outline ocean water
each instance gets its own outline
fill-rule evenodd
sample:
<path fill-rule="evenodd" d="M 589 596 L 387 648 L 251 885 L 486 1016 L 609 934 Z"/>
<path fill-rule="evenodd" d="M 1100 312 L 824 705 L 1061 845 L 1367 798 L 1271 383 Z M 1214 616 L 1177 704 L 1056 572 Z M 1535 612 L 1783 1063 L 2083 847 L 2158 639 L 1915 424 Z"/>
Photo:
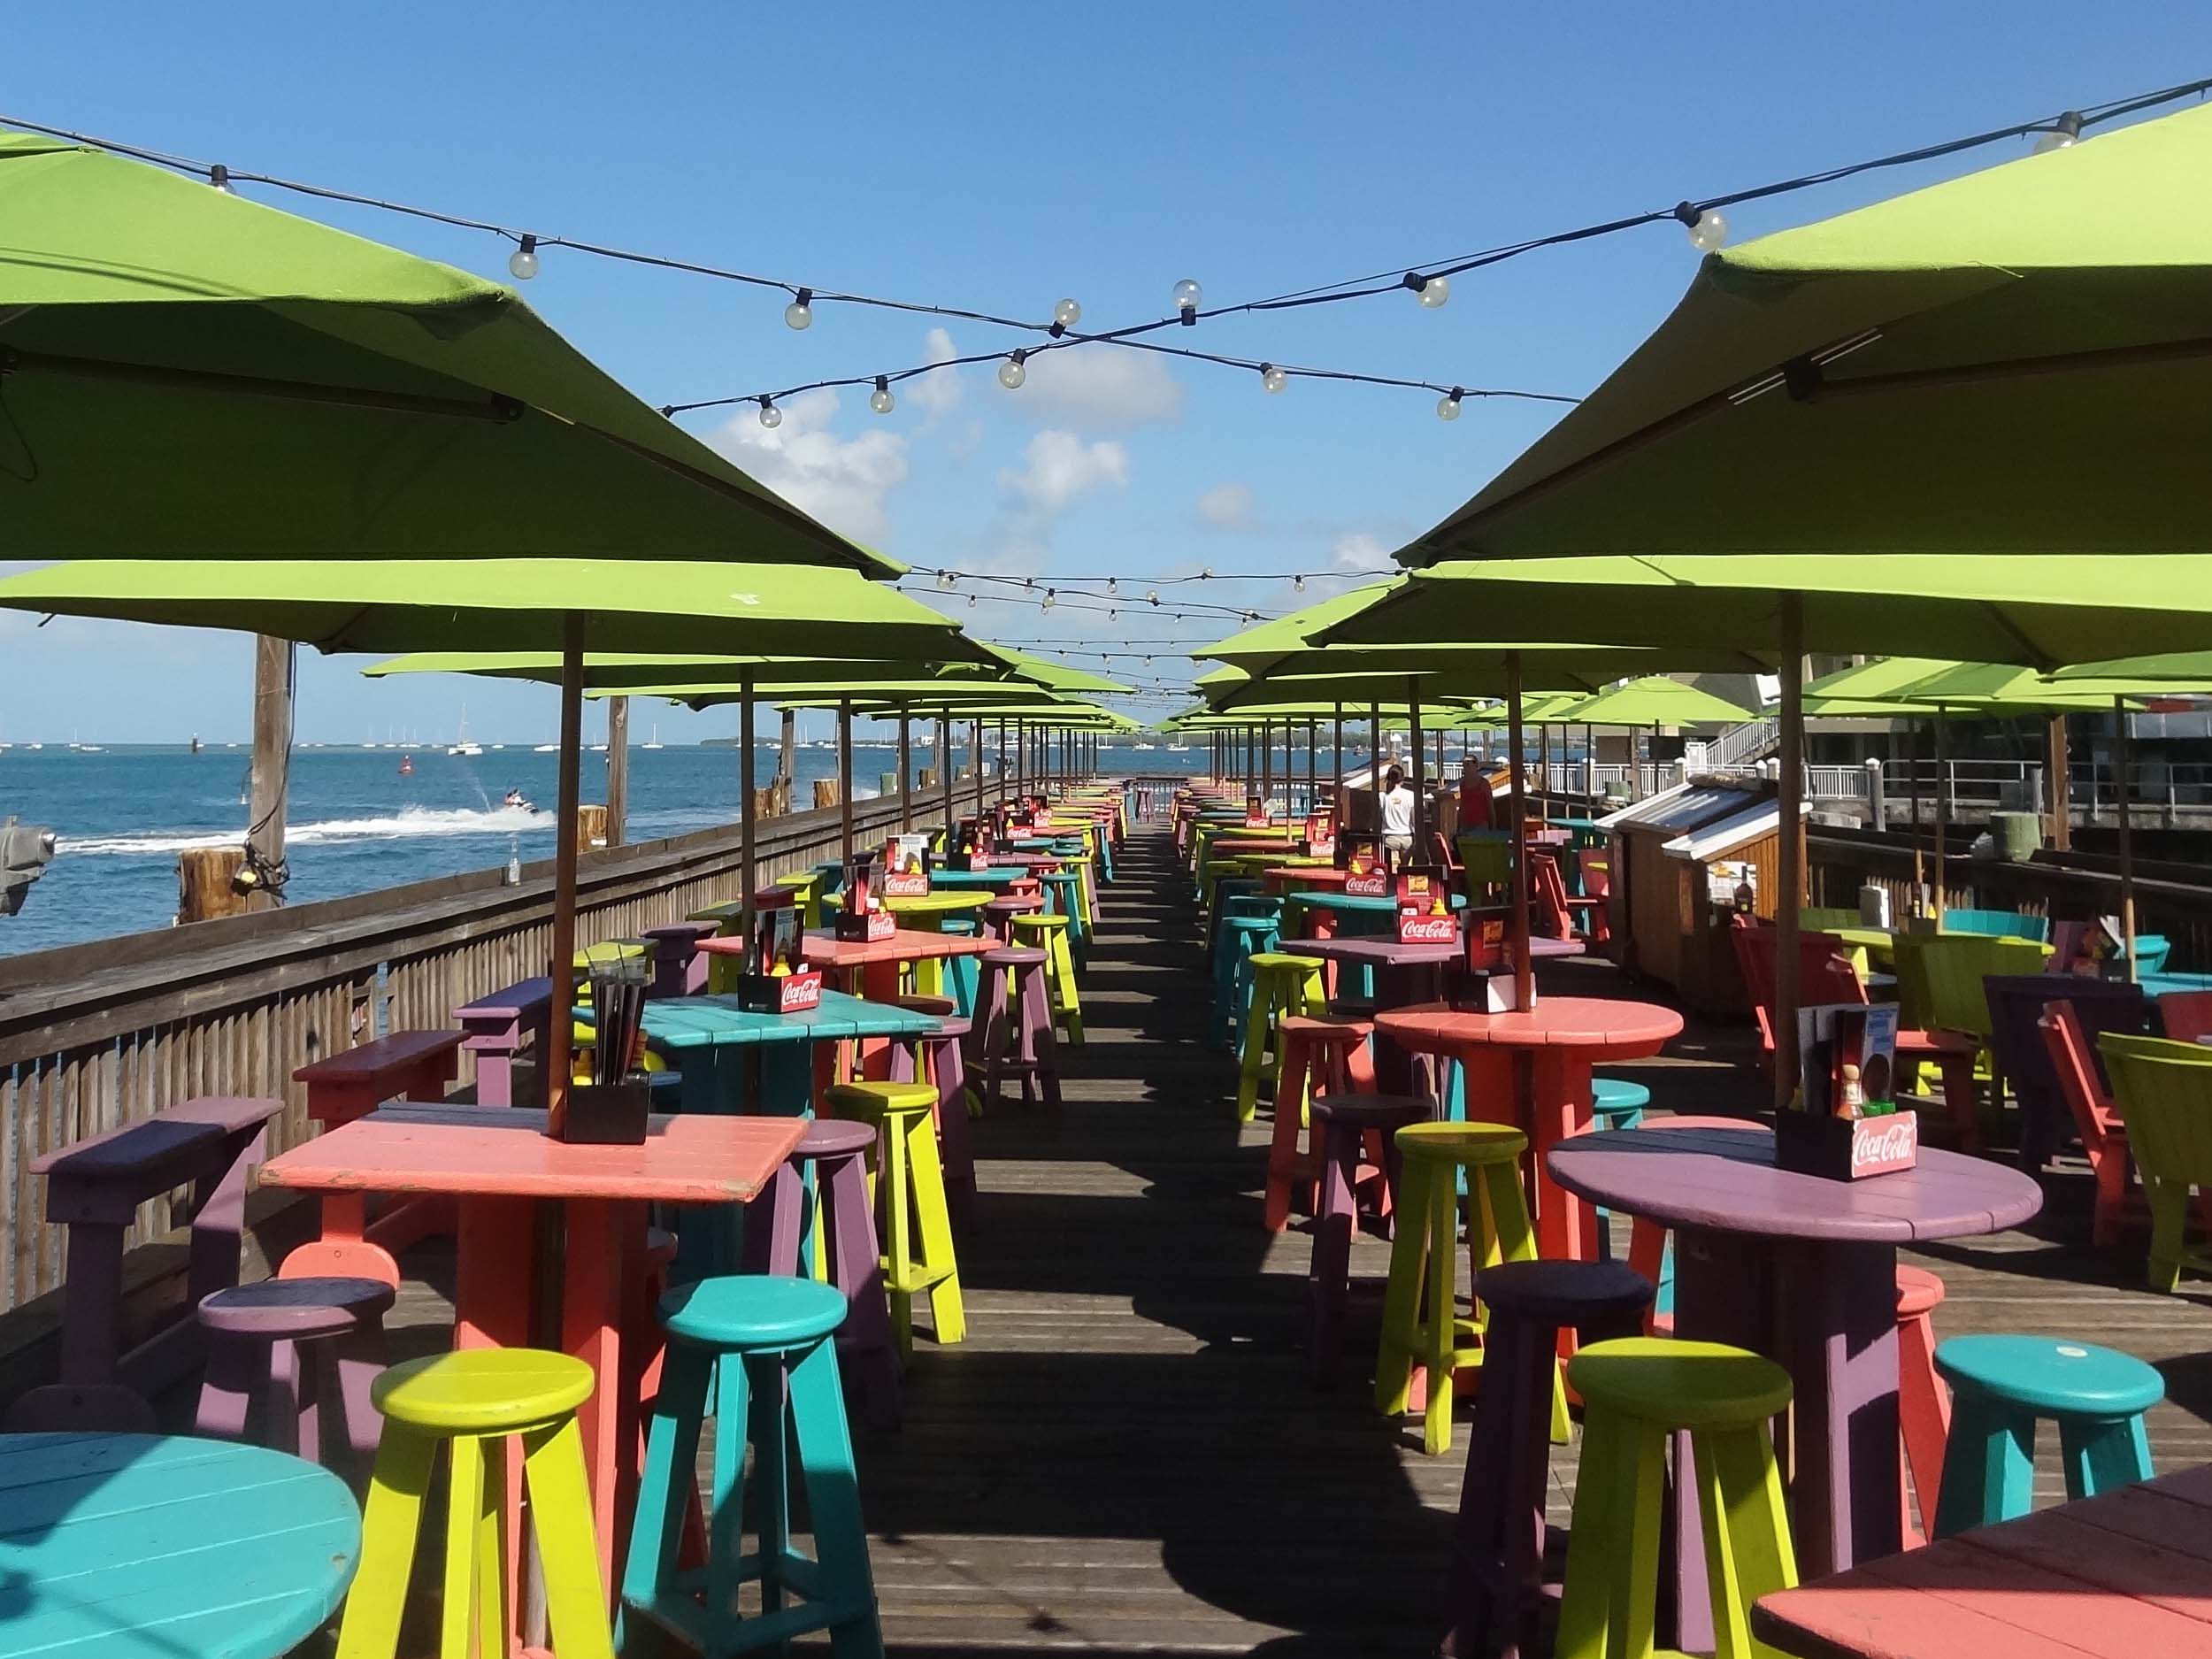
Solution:
<path fill-rule="evenodd" d="M 116 746 L 87 751 L 53 744 L 0 750 L 0 811 L 54 830 L 59 849 L 17 917 L 0 917 L 0 954 L 12 954 L 169 926 L 176 907 L 175 855 L 189 847 L 234 845 L 243 837 L 248 749 L 215 745 L 195 756 L 179 746 Z M 296 749 L 291 757 L 288 803 L 288 895 L 295 902 L 342 896 L 442 875 L 551 856 L 557 755 L 511 745 L 475 757 L 448 757 L 442 749 L 326 747 Z M 628 839 L 646 841 L 734 821 L 739 803 L 739 757 L 733 747 L 682 746 L 631 749 Z M 1106 772 L 1195 771 L 1205 764 L 1203 743 L 1187 751 L 1104 749 L 1101 764 Z M 855 746 L 855 798 L 873 795 L 880 774 L 896 771 L 895 746 Z M 811 780 L 837 775 L 833 748 L 802 748 L 796 756 L 796 803 L 810 803 Z M 603 800 L 604 754 L 584 756 L 583 799 Z M 777 754 L 764 744 L 755 764 L 759 782 L 773 776 Z M 534 813 L 501 804 L 511 787 L 547 810 Z M 931 759 L 917 744 L 917 768 Z"/>

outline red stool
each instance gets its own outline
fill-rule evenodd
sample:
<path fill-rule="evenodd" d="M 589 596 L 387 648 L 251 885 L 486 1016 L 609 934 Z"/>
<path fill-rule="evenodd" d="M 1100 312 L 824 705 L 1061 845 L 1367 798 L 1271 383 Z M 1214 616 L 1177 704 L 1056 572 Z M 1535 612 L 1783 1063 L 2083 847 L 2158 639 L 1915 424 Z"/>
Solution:
<path fill-rule="evenodd" d="M 1294 1191 L 1310 1213 L 1315 1202 L 1314 1185 L 1320 1173 L 1319 1136 L 1304 1137 L 1308 1099 L 1325 1094 L 1374 1093 L 1374 1071 L 1366 1042 L 1374 1031 L 1371 1022 L 1332 1016 L 1286 1016 L 1278 1023 L 1281 1053 L 1263 1206 L 1263 1225 L 1271 1233 L 1286 1226 Z"/>
<path fill-rule="evenodd" d="M 1937 1340 L 1931 1315 L 1946 1295 L 1941 1279 L 1924 1270 L 1901 1264 L 1896 1271 L 1901 1454 L 1912 1492 L 1925 1516 L 1933 1517 L 1934 1495 L 1941 1490 L 1942 1468 L 1950 1421 L 1949 1391 L 1936 1371 L 1933 1360 Z M 1903 1532 L 1909 1548 L 1926 1541 L 1913 1524 L 1911 1496 L 1906 1500 Z"/>
<path fill-rule="evenodd" d="M 1009 1074 L 1020 1079 L 1024 1104 L 1032 1104 L 1039 1095 L 1055 1109 L 1062 1103 L 1056 1064 L 1056 1041 L 1046 982 L 1047 952 L 1029 947 L 1002 947 L 985 953 L 979 961 L 987 983 L 981 1052 L 987 1110 L 1004 1107 L 1004 1082 Z"/>

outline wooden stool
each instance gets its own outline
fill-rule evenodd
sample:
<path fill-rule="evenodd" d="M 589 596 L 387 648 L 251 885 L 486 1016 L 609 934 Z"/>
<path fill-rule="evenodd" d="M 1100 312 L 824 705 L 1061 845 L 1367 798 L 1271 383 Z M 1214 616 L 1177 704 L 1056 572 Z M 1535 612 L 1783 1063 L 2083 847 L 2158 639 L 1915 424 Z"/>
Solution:
<path fill-rule="evenodd" d="M 1253 987 L 1244 1023 L 1236 1112 L 1238 1122 L 1249 1122 L 1255 1118 L 1262 1082 L 1273 1082 L 1280 1073 L 1279 1056 L 1270 1052 L 1277 1018 L 1324 1013 L 1327 1008 L 1320 960 L 1270 950 L 1248 956 Z"/>
<path fill-rule="evenodd" d="M 872 1171 L 885 1279 L 898 1349 L 902 1357 L 911 1353 L 913 1298 L 925 1293 L 929 1300 L 935 1339 L 940 1345 L 957 1344 L 964 1336 L 964 1306 L 933 1121 L 937 1094 L 932 1086 L 916 1083 L 857 1082 L 833 1087 L 826 1093 L 826 1105 L 837 1117 L 879 1126 Z"/>
<path fill-rule="evenodd" d="M 1012 934 L 1017 946 L 1046 950 L 1048 956 L 1046 977 L 1052 1012 L 1064 1027 L 1070 1044 L 1079 1048 L 1085 1041 L 1079 989 L 1068 941 L 1072 918 L 1068 915 L 1034 912 L 1012 918 Z"/>
<path fill-rule="evenodd" d="M 1600 1132 L 1640 1128 L 1651 1097 L 1648 1087 L 1622 1079 L 1595 1075 L 1592 1079 L 1594 1124 Z M 1594 1208 L 1596 1259 L 1609 1262 L 1613 1256 L 1609 1212 L 1602 1205 Z"/>
<path fill-rule="evenodd" d="M 1468 1221 L 1468 1250 L 1474 1269 L 1535 1257 L 1535 1242 L 1520 1183 L 1519 1161 L 1528 1143 L 1519 1130 L 1489 1123 L 1417 1123 L 1396 1130 L 1394 1141 L 1402 1161 L 1397 1233 L 1393 1244 L 1375 1384 L 1375 1406 L 1386 1416 L 1398 1417 L 1415 1408 L 1417 1379 L 1425 1389 L 1424 1448 L 1432 1456 L 1449 1448 L 1455 1377 L 1482 1363 L 1480 1308 L 1464 1321 L 1457 1316 L 1455 1263 L 1459 1232 L 1458 1174 L 1465 1169 L 1474 1210 Z"/>
<path fill-rule="evenodd" d="M 772 1177 L 746 1231 L 745 1271 L 823 1279 L 845 1296 L 848 1311 L 835 1335 L 842 1371 L 870 1422 L 895 1426 L 900 1416 L 899 1366 L 886 1294 L 865 1159 L 876 1146 L 876 1128 L 867 1122 L 821 1118 L 810 1122 L 798 1145 Z"/>
<path fill-rule="evenodd" d="M 216 1292 L 202 1301 L 196 1311 L 206 1335 L 209 1361 L 197 1403 L 194 1433 L 234 1440 L 254 1440 L 276 1450 L 317 1457 L 326 1466 L 355 1477 L 366 1470 L 377 1449 L 380 1427 L 371 1400 L 372 1384 L 385 1364 L 381 1316 L 394 1304 L 396 1291 L 380 1280 L 357 1278 L 307 1278 L 269 1281 Z M 334 1371 L 335 1391 L 326 1394 L 318 1358 L 325 1343 Z M 336 1409 L 326 1413 L 320 1409 L 326 1397 Z"/>
<path fill-rule="evenodd" d="M 1301 1144 L 1311 1098 L 1324 1094 L 1374 1093 L 1373 1064 L 1366 1044 L 1373 1031 L 1372 1022 L 1347 1019 L 1330 1015 L 1287 1016 L 1278 1025 L 1281 1051 L 1263 1206 L 1263 1225 L 1269 1232 L 1279 1232 L 1286 1225 L 1295 1187 L 1306 1210 L 1314 1212 L 1314 1186 L 1321 1169 L 1319 1145 Z"/>
<path fill-rule="evenodd" d="M 1607 1659 L 1608 1655 L 1651 1653 L 1669 1436 L 1686 1432 L 1694 1456 L 1717 1655 L 1742 1659 L 1767 1651 L 1753 1643 L 1747 1624 L 1752 1606 L 1760 1597 L 1796 1585 L 1796 1571 L 1782 1486 L 1767 1424 L 1793 1397 L 1788 1372 L 1758 1355 L 1714 1343 L 1632 1337 L 1582 1348 L 1568 1366 L 1568 1380 L 1586 1405 L 1555 1659 Z"/>
<path fill-rule="evenodd" d="M 925 1081 L 936 1091 L 934 1118 L 948 1197 L 956 1233 L 964 1233 L 972 1228 L 977 1185 L 969 1131 L 970 1092 L 966 1086 L 963 1041 L 972 1036 L 972 1021 L 950 1012 L 936 1012 L 933 1004 L 949 1001 L 941 998 L 902 998 L 898 1006 L 932 1014 L 940 1021 L 937 1031 L 895 1042 L 889 1060 L 892 1081 Z"/>
<path fill-rule="evenodd" d="M 1484 1268 L 1475 1275 L 1475 1290 L 1487 1314 L 1483 1387 L 1478 1396 L 1446 1593 L 1454 1624 L 1448 1649 L 1460 1659 L 1518 1653 L 1528 1617 L 1543 1585 L 1549 1446 L 1566 1443 L 1570 1432 L 1557 1356 L 1559 1333 L 1570 1329 L 1586 1345 L 1640 1333 L 1653 1287 L 1625 1263 L 1527 1260 Z"/>
<path fill-rule="evenodd" d="M 1932 1535 L 1940 1540 L 1975 1526 L 2024 1516 L 2031 1509 L 2036 1423 L 2042 1417 L 2057 1422 L 2067 1494 L 2074 1501 L 2151 1477 L 2144 1413 L 2165 1396 L 2163 1379 L 2151 1365 L 2117 1350 L 2039 1336 L 1986 1334 L 1950 1339 L 1935 1349 L 1933 1366 L 1953 1390 L 1953 1410 Z"/>
<path fill-rule="evenodd" d="M 980 960 L 988 978 L 981 1046 L 984 1101 L 987 1110 L 1004 1108 L 1004 1079 L 1010 1073 L 1021 1080 L 1023 1103 L 1031 1104 L 1039 1096 L 1055 1109 L 1062 1104 L 1056 1064 L 1056 1040 L 1045 984 L 1047 956 L 1043 951 L 1023 947 L 1003 947 L 987 952 Z"/>
<path fill-rule="evenodd" d="M 1278 924 L 1265 916 L 1225 918 L 1219 927 L 1214 979 L 1214 1006 L 1210 1034 L 1215 1047 L 1229 1048 L 1246 1022 L 1252 996 L 1255 977 L 1250 960 L 1257 955 L 1273 953 L 1279 939 Z"/>
<path fill-rule="evenodd" d="M 1071 918 L 1068 932 L 1071 952 L 1079 968 L 1087 962 L 1089 929 L 1083 902 L 1083 879 L 1079 871 L 1071 868 L 1045 873 L 1041 878 L 1050 913 L 1064 915 Z"/>
<path fill-rule="evenodd" d="M 1358 1226 L 1356 1194 L 1363 1174 L 1380 1180 L 1386 1189 L 1379 1212 L 1389 1213 L 1389 1194 L 1397 1187 L 1401 1163 L 1394 1138 L 1399 1128 L 1429 1120 L 1432 1110 L 1427 1100 L 1372 1094 L 1328 1093 L 1312 1101 L 1312 1120 L 1319 1148 L 1319 1192 L 1315 1202 L 1313 1242 L 1309 1271 L 1310 1310 L 1310 1365 L 1317 1387 L 1333 1382 L 1341 1347 L 1339 1333 L 1348 1294 L 1351 1245 Z M 1363 1167 L 1363 1154 L 1372 1153 L 1371 1160 Z"/>
<path fill-rule="evenodd" d="M 613 1653 L 575 1409 L 594 1391 L 592 1367 L 571 1356 L 525 1348 L 486 1348 L 443 1354 L 392 1367 L 377 1379 L 372 1396 L 385 1422 L 364 1516 L 360 1565 L 341 1622 L 336 1659 L 394 1659 L 432 1463 L 442 1441 L 450 1446 L 451 1479 L 447 1515 L 440 1659 L 507 1654 L 516 1633 L 509 1562 L 517 1542 L 505 1533 L 508 1437 L 519 1435 L 553 1645 L 563 1659 L 611 1659 Z"/>
<path fill-rule="evenodd" d="M 1012 946 L 1011 922 L 1015 916 L 1033 913 L 1041 909 L 1042 901 L 1040 894 L 1018 894 L 1010 892 L 987 901 L 982 911 L 985 930 L 988 934 L 998 939 L 1002 945 Z"/>
<path fill-rule="evenodd" d="M 785 1644 L 794 1635 L 826 1629 L 833 1655 L 881 1655 L 875 1596 L 832 1333 L 847 1313 L 845 1300 L 831 1288 L 800 1278 L 750 1275 L 710 1279 L 672 1292 L 660 1304 L 671 1346 L 665 1381 L 653 1406 L 621 1597 L 626 1650 L 633 1651 L 633 1620 L 661 1626 L 713 1658 Z M 697 1499 L 696 1471 L 703 1424 L 710 1416 L 716 1427 L 707 1565 L 686 1571 L 680 1563 L 684 1514 Z M 791 1542 L 789 1451 L 795 1444 L 815 1543 L 813 1558 L 796 1552 Z M 744 1476 L 748 1443 L 752 1449 L 758 1551 L 741 1555 L 747 1507 Z M 760 1614 L 742 1618 L 737 1611 L 739 1586 L 755 1580 L 760 1586 Z"/>
<path fill-rule="evenodd" d="M 1902 1532 L 1909 1548 L 1925 1541 L 1921 1528 L 1913 1525 L 1913 1500 L 1916 1499 L 1924 1522 L 1932 1517 L 1937 1495 L 1941 1491 L 1943 1459 L 1950 1423 L 1949 1394 L 1934 1367 L 1935 1335 L 1931 1314 L 1946 1295 L 1941 1279 L 1924 1270 L 1901 1264 L 1896 1271 L 1901 1444 L 1911 1495 L 1906 1502 Z"/>

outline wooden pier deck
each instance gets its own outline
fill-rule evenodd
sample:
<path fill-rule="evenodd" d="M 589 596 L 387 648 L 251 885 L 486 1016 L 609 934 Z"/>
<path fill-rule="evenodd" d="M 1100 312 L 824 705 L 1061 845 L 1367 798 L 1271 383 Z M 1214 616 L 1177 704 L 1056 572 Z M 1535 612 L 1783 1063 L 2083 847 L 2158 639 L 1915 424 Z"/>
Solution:
<path fill-rule="evenodd" d="M 1417 1428 L 1373 1413 L 1355 1358 L 1338 1393 L 1315 1394 L 1301 1351 L 1308 1237 L 1298 1226 L 1271 1240 L 1259 1226 L 1267 1119 L 1240 1130 L 1232 1115 L 1232 1063 L 1200 1041 L 1207 1000 L 1195 925 L 1164 838 L 1141 833 L 1120 859 L 1082 989 L 1089 1042 L 1064 1055 L 1064 1108 L 1008 1113 L 975 1125 L 980 1190 L 974 1236 L 962 1249 L 969 1337 L 955 1348 L 918 1344 L 900 1431 L 860 1439 L 863 1492 L 887 1644 L 894 1654 L 1421 1654 L 1434 1650 L 1447 1545 L 1470 1430 L 1463 1411 L 1449 1455 L 1424 1456 Z M 1915 1255 L 1947 1280 L 1939 1333 L 2003 1329 L 2061 1333 L 2139 1353 L 2165 1372 L 2170 1397 L 2151 1417 L 2160 1471 L 2212 1459 L 2212 1294 L 2154 1295 L 2140 1289 L 2140 1247 L 2093 1256 L 2086 1248 L 2086 1173 L 2057 1178 L 2047 1212 L 2028 1228 Z M 1749 1110 L 1760 1094 L 1747 1031 L 1692 1025 L 1663 1059 L 1619 1069 L 1652 1085 L 1656 1106 L 1680 1110 Z M 1582 995 L 1628 994 L 1605 964 L 1548 964 L 1546 985 Z M 402 1301 L 402 1324 L 449 1320 L 434 1256 Z M 1571 1452 L 1555 1453 L 1555 1513 L 1563 1520 L 1572 1482 Z M 1387 1247 L 1371 1238 L 1357 1247 L 1355 1274 L 1381 1275 Z M 1372 1312 L 1356 1316 L 1347 1355 L 1371 1340 Z M 2060 1495 L 2047 1458 L 2039 1497 Z"/>

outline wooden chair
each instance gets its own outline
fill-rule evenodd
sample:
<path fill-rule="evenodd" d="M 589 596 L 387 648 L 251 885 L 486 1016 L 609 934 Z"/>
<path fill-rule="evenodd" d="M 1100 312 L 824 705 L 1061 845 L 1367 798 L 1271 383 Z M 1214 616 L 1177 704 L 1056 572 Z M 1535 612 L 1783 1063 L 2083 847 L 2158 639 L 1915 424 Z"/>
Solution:
<path fill-rule="evenodd" d="M 1855 909 L 1841 907 L 1801 907 L 1799 913 L 1801 929 L 1824 933 L 1863 926 L 1862 915 Z"/>
<path fill-rule="evenodd" d="M 2105 1029 L 2140 1033 L 2151 1029 L 2151 1003 L 2138 987 L 2123 982 L 2032 972 L 1985 977 L 1982 987 L 1991 1021 L 1991 1045 L 1996 1070 L 2010 1081 L 2019 1110 L 2018 1137 L 2020 1166 L 2026 1173 L 2039 1174 L 2065 1140 L 2073 1114 L 2062 1094 L 2039 1024 L 2049 1003 L 2063 1002 L 2080 1010 L 2084 1052 L 2093 1056 L 2093 1037 Z"/>
<path fill-rule="evenodd" d="M 2113 1095 L 2151 1211 L 2152 1233 L 2147 1281 L 2152 1288 L 2171 1293 L 2184 1267 L 2193 1273 L 2212 1275 L 2212 1253 L 2190 1249 L 2184 1240 L 2191 1189 L 2212 1190 L 2212 1048 L 2157 1038 L 2108 1032 L 2099 1039 L 2099 1048 L 2112 1080 Z"/>
<path fill-rule="evenodd" d="M 2056 1086 L 2078 1131 L 2094 1180 L 2092 1242 L 2100 1247 L 2115 1243 L 2128 1211 L 2131 1162 L 2124 1126 L 2103 1081 L 2078 1005 L 2069 1002 L 2048 1002 L 2036 1023 L 2055 1075 Z"/>
<path fill-rule="evenodd" d="M 2165 1036 L 2177 1041 L 2197 1042 L 2212 1033 L 2212 990 L 2172 993 L 2155 1000 L 2156 1012 Z"/>
<path fill-rule="evenodd" d="M 1532 927 L 1540 936 L 1561 940 L 1583 937 L 1596 944 L 1610 940 L 1608 908 L 1603 899 L 1569 894 L 1556 857 L 1548 852 L 1532 849 L 1529 855 L 1530 887 L 1532 903 Z"/>
<path fill-rule="evenodd" d="M 2048 917 L 2001 910 L 1952 909 L 1942 911 L 1939 920 L 1939 933 L 2028 940 L 2047 943 L 2051 931 Z"/>
<path fill-rule="evenodd" d="M 1992 1049 L 1993 1023 L 1983 984 L 1988 977 L 2041 973 L 2047 956 L 2042 945 L 2024 939 L 1965 933 L 1958 934 L 1899 934 L 1893 944 L 1901 1022 L 1917 1030 L 1968 1034 L 1975 1040 L 1977 1076 L 1990 1079 L 1993 1102 L 2001 1100 L 2003 1079 Z"/>

